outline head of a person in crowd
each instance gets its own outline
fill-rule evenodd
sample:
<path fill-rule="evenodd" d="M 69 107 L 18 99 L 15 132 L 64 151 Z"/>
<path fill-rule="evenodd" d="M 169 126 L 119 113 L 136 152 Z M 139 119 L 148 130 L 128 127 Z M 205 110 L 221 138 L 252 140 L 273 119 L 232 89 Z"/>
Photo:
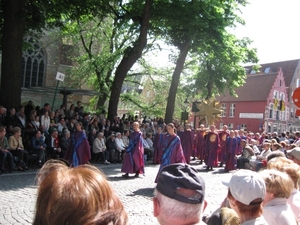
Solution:
<path fill-rule="evenodd" d="M 130 133 L 129 134 L 129 130 L 125 129 L 123 132 L 123 135 L 127 137 L 128 137 Z"/>
<path fill-rule="evenodd" d="M 59 123 L 63 126 L 65 126 L 65 121 L 64 117 L 60 117 L 59 119 Z"/>
<path fill-rule="evenodd" d="M 9 111 L 9 115 L 13 116 L 17 113 L 16 112 L 15 108 L 11 108 Z"/>
<path fill-rule="evenodd" d="M 229 133 L 231 138 L 235 137 L 235 134 L 233 130 L 229 130 L 231 131 Z M 241 141 L 244 140 L 243 138 Z"/>
<path fill-rule="evenodd" d="M 199 173 L 194 168 L 187 164 L 178 163 L 176 164 L 172 164 L 167 166 L 162 169 L 158 176 L 157 185 L 154 191 L 153 205 L 154 209 L 153 212 L 159 223 L 163 225 L 174 224 L 178 225 L 185 224 L 196 224 L 200 222 L 202 217 L 202 214 L 207 204 L 205 200 L 205 183 Z"/>
<path fill-rule="evenodd" d="M 259 137 L 261 137 L 259 133 L 255 133 L 254 138 L 257 140 L 261 138 Z"/>
<path fill-rule="evenodd" d="M 56 128 L 53 128 L 51 131 L 51 135 L 53 138 L 57 138 L 58 136 L 58 132 Z"/>
<path fill-rule="evenodd" d="M 82 103 L 81 101 L 77 101 L 77 106 L 78 108 L 81 107 Z"/>
<path fill-rule="evenodd" d="M 265 183 L 261 176 L 256 172 L 248 170 L 242 169 L 233 174 L 229 182 L 224 180 L 223 182 L 228 188 L 228 198 L 231 208 L 235 210 L 241 219 L 241 223 L 251 219 L 260 217 L 262 214 L 262 203 L 264 199 L 266 192 L 266 188 Z"/>
<path fill-rule="evenodd" d="M 20 106 L 18 110 L 18 116 L 24 117 L 25 115 L 24 107 L 22 106 Z"/>
<path fill-rule="evenodd" d="M 103 139 L 104 134 L 101 132 L 100 131 L 97 135 L 97 138 L 101 140 L 102 139 Z"/>
<path fill-rule="evenodd" d="M 113 142 L 114 141 L 116 137 L 116 134 L 115 133 L 111 133 L 110 138 Z"/>
<path fill-rule="evenodd" d="M 138 122 L 134 122 L 133 125 L 133 130 L 135 131 L 139 131 L 140 124 Z"/>
<path fill-rule="evenodd" d="M 0 126 L 0 138 L 3 138 L 6 134 L 6 128 L 4 126 Z"/>
<path fill-rule="evenodd" d="M 264 141 L 263 146 L 263 150 L 267 151 L 270 150 L 271 144 L 272 143 L 268 141 Z"/>
<path fill-rule="evenodd" d="M 270 169 L 274 169 L 287 173 L 293 181 L 294 183 L 294 187 L 295 189 L 299 189 L 299 185 L 298 181 L 300 180 L 300 166 L 292 161 L 293 160 L 288 159 L 285 157 L 277 157 L 279 158 L 274 158 L 269 161 L 268 160 L 267 168 Z"/>
<path fill-rule="evenodd" d="M 78 167 L 70 168 L 61 161 L 50 160 L 46 162 L 37 175 L 38 191 L 36 203 L 36 210 L 33 225 L 40 225 L 67 224 L 78 225 L 103 224 L 128 225 L 128 217 L 123 205 L 119 198 L 113 190 L 103 173 L 95 167 L 90 165 L 83 165 Z"/>
<path fill-rule="evenodd" d="M 274 158 L 281 157 L 285 157 L 285 155 L 282 151 L 276 150 L 277 151 L 273 151 L 267 155 L 267 160 L 268 162 Z"/>
<path fill-rule="evenodd" d="M 35 121 L 35 115 L 32 114 L 30 117 L 30 121 L 32 122 Z"/>
<path fill-rule="evenodd" d="M 50 109 L 50 104 L 49 103 L 45 103 L 44 105 L 44 109 L 47 111 L 51 110 Z"/>
<path fill-rule="evenodd" d="M 273 143 L 272 145 L 272 149 L 270 150 L 275 151 L 280 150 L 282 147 L 282 145 L 276 142 L 277 143 Z"/>
<path fill-rule="evenodd" d="M 289 176 L 289 175 L 283 172 L 273 169 L 267 169 L 259 172 L 259 175 L 264 179 L 266 187 L 266 194 L 263 203 L 266 204 L 275 198 L 283 198 L 288 199 L 290 196 L 294 188 L 294 185 L 292 180 Z"/>
<path fill-rule="evenodd" d="M 37 130 L 34 132 L 34 134 L 36 138 L 40 138 L 42 136 L 41 131 Z"/>
<path fill-rule="evenodd" d="M 65 137 L 68 138 L 70 137 L 70 131 L 67 129 L 65 129 L 64 132 L 63 132 Z"/>
<path fill-rule="evenodd" d="M 213 132 L 214 132 L 216 128 L 215 125 L 210 125 L 210 131 Z"/>
<path fill-rule="evenodd" d="M 122 139 L 122 136 L 120 132 L 117 132 L 116 135 L 117 138 Z"/>
<path fill-rule="evenodd" d="M 19 137 L 21 136 L 21 128 L 19 127 L 14 127 L 13 130 L 13 135 L 18 138 Z"/>
<path fill-rule="evenodd" d="M 71 104 L 69 109 L 72 111 L 75 109 L 75 105 L 73 104 Z"/>
<path fill-rule="evenodd" d="M 82 123 L 80 122 L 75 122 L 75 125 L 76 131 L 82 131 L 83 129 Z"/>
<path fill-rule="evenodd" d="M 290 159 L 295 163 L 299 165 L 300 165 L 300 147 L 295 147 L 292 149 L 287 151 L 287 155 L 289 159 Z"/>
<path fill-rule="evenodd" d="M 280 144 L 281 145 L 281 149 L 286 149 L 287 143 L 286 141 L 280 141 L 279 145 Z"/>
<path fill-rule="evenodd" d="M 146 138 L 152 139 L 152 133 L 151 132 L 147 132 L 146 134 Z"/>

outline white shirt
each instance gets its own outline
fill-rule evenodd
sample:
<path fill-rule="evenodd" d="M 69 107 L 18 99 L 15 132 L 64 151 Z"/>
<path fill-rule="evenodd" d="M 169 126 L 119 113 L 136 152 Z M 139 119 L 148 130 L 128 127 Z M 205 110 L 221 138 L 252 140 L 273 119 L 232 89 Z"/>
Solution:
<path fill-rule="evenodd" d="M 291 208 L 287 203 L 287 199 L 283 198 L 275 198 L 270 201 L 264 205 L 263 210 L 263 215 L 265 219 L 269 225 L 297 225 L 297 223 L 295 217 Z"/>
<path fill-rule="evenodd" d="M 50 126 L 50 117 L 48 116 L 49 117 L 45 117 L 43 114 L 41 117 L 41 125 L 42 125 L 46 128 L 44 129 L 48 131 Z"/>
<path fill-rule="evenodd" d="M 122 138 L 118 138 L 118 136 L 115 140 L 116 145 L 118 150 L 125 150 L 125 146 L 126 147 L 124 143 L 123 142 Z"/>
<path fill-rule="evenodd" d="M 291 194 L 291 195 L 287 201 L 287 202 L 290 206 L 295 216 L 298 223 L 300 224 L 299 221 L 300 223 L 300 191 L 296 189 L 294 189 L 292 193 Z"/>
<path fill-rule="evenodd" d="M 240 225 L 268 225 L 268 224 L 265 220 L 263 216 L 260 216 L 260 217 L 250 220 L 246 221 Z"/>

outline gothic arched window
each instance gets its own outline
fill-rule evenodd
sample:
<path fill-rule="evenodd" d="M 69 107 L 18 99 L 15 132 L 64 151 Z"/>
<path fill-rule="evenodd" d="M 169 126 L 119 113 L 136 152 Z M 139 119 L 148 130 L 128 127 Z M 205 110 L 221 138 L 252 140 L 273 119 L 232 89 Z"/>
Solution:
<path fill-rule="evenodd" d="M 44 85 L 45 63 L 45 55 L 44 50 L 40 45 L 39 41 L 36 39 L 32 37 L 29 36 L 24 39 L 24 41 L 27 45 L 26 47 L 26 51 L 23 51 L 22 62 L 22 87 L 33 87 L 42 86 Z"/>

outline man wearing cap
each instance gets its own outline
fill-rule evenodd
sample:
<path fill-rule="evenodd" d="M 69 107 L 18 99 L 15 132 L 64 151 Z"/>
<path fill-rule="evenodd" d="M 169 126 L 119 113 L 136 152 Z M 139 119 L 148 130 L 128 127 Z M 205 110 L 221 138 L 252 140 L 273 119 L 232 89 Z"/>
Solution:
<path fill-rule="evenodd" d="M 262 177 L 258 173 L 248 170 L 241 169 L 233 174 L 229 182 L 222 182 L 229 188 L 227 197 L 229 201 L 230 207 L 236 211 L 241 221 L 241 225 L 267 225 L 267 223 L 262 215 L 262 203 L 264 199 L 266 192 L 266 188 L 265 183 Z"/>
<path fill-rule="evenodd" d="M 296 147 L 292 149 L 287 151 L 288 158 L 292 160 L 295 163 L 299 165 L 300 165 L 300 147 Z"/>
<path fill-rule="evenodd" d="M 153 213 L 161 225 L 181 225 L 204 224 L 201 220 L 202 216 L 201 216 L 207 204 L 205 200 L 205 183 L 198 172 L 194 168 L 187 164 L 181 163 L 167 165 L 161 170 L 157 178 L 157 185 L 154 191 L 153 205 L 154 209 Z"/>

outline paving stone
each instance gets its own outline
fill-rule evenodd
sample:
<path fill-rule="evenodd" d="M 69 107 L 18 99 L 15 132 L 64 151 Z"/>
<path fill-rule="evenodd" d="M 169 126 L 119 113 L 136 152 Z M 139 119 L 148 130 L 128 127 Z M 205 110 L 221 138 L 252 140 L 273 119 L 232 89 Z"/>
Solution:
<path fill-rule="evenodd" d="M 159 166 L 147 162 L 145 169 L 145 176 L 140 176 L 140 178 L 133 178 L 125 179 L 121 177 L 121 164 L 112 164 L 108 165 L 98 164 L 94 164 L 105 173 L 111 185 L 118 195 L 123 203 L 128 214 L 132 225 L 151 224 L 158 224 L 156 218 L 153 217 L 152 198 L 155 185 L 154 181 L 158 171 Z M 2 174 L 0 177 L 0 224 L 6 225 L 11 224 L 32 224 L 35 208 L 36 192 L 37 188 L 35 183 L 36 169 L 31 169 L 30 171 L 24 172 L 15 172 L 11 174 Z M 204 214 L 210 214 L 216 209 L 217 209 L 227 194 L 227 188 L 221 184 L 221 179 L 228 179 L 231 175 L 231 173 L 223 173 L 223 168 L 217 168 L 213 171 L 207 172 L 204 170 L 203 166 L 192 160 L 191 165 L 195 167 L 201 174 L 206 183 L 206 200 L 209 202 Z"/>

